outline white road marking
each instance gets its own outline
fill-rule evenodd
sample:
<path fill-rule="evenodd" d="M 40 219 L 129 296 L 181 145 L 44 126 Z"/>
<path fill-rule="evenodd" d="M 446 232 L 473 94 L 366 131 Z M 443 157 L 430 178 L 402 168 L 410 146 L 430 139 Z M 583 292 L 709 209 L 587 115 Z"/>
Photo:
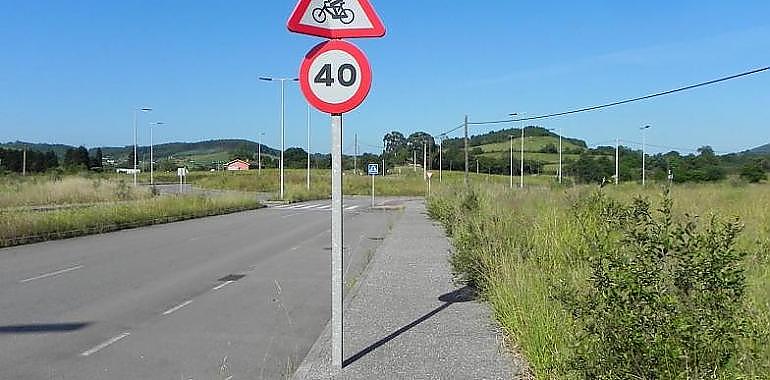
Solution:
<path fill-rule="evenodd" d="M 188 300 L 162 313 L 163 316 L 165 316 L 173 313 L 187 306 L 193 302 L 192 300 Z"/>
<path fill-rule="evenodd" d="M 323 210 L 327 209 L 331 209 L 331 205 L 325 205 L 323 206 L 318 208 Z"/>
<path fill-rule="evenodd" d="M 345 208 L 345 210 L 350 211 L 357 209 L 360 206 L 355 205 L 357 206 L 352 206 Z"/>
<path fill-rule="evenodd" d="M 20 283 L 24 283 L 36 280 L 43 279 L 55 276 L 62 274 L 80 269 L 81 269 L 85 266 L 81 265 L 76 266 L 56 271 L 25 279 L 20 281 Z"/>
<path fill-rule="evenodd" d="M 80 354 L 82 356 L 86 357 L 91 355 L 117 342 L 129 336 L 131 334 L 127 332 L 121 334 L 110 339 L 90 349 Z"/>
<path fill-rule="evenodd" d="M 302 209 L 303 210 L 313 208 L 317 206 L 315 205 L 304 205 L 303 207 L 299 207 L 298 209 Z"/>
<path fill-rule="evenodd" d="M 232 284 L 235 281 L 226 281 L 219 285 L 218 285 L 211 290 L 216 291 L 221 289 L 228 285 Z"/>

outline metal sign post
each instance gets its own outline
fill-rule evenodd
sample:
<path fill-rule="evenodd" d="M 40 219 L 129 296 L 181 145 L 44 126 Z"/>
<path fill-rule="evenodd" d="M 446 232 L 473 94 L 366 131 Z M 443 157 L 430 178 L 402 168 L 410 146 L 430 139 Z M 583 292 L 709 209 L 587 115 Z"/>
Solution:
<path fill-rule="evenodd" d="M 332 201 L 331 234 L 332 249 L 331 256 L 331 283 L 332 313 L 331 317 L 332 353 L 332 366 L 341 370 L 342 356 L 343 332 L 342 310 L 343 292 L 343 226 L 342 193 L 342 138 L 343 134 L 342 125 L 342 114 L 332 114 L 331 123 L 332 187 Z"/>
<path fill-rule="evenodd" d="M 368 174 L 371 178 L 372 182 L 371 197 L 371 207 L 374 208 L 375 206 L 375 178 L 379 173 L 379 169 L 378 164 L 370 163 L 368 166 L 367 170 Z"/>
<path fill-rule="evenodd" d="M 332 197 L 331 240 L 332 251 L 331 264 L 331 298 L 332 302 L 331 329 L 332 347 L 331 368 L 341 372 L 343 360 L 343 225 L 342 162 L 343 114 L 357 108 L 369 94 L 372 81 L 371 67 L 364 53 L 354 45 L 339 38 L 381 37 L 385 34 L 385 27 L 368 0 L 329 1 L 315 0 L 300 0 L 287 24 L 289 31 L 333 39 L 317 45 L 306 55 L 301 65 L 299 79 L 302 92 L 310 105 L 323 112 L 331 114 Z M 372 197 L 374 197 L 374 175 L 373 177 Z"/>

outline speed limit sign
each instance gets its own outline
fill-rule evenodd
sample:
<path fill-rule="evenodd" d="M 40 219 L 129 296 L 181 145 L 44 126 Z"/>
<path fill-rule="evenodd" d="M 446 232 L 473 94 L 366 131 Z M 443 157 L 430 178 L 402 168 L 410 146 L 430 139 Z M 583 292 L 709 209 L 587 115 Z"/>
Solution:
<path fill-rule="evenodd" d="M 300 69 L 300 83 L 302 92 L 310 104 L 322 112 L 333 114 L 341 114 L 352 110 L 359 106 L 367 96 L 370 90 L 372 81 L 372 73 L 368 60 L 362 51 L 352 44 L 341 40 L 330 40 L 314 47 L 305 57 Z"/>

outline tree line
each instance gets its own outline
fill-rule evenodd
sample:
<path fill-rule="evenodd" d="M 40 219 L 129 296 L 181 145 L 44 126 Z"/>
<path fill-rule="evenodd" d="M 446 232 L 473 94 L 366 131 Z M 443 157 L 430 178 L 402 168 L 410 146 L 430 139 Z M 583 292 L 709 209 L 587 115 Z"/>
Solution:
<path fill-rule="evenodd" d="M 76 171 L 102 168 L 102 152 L 100 148 L 96 149 L 92 156 L 85 147 L 81 146 L 77 148 L 69 148 L 65 151 L 64 156 L 61 162 L 55 152 L 51 150 L 45 152 L 41 152 L 33 150 L 12 149 L 0 148 L 0 171 L 5 171 L 17 173 L 21 173 L 24 171 L 31 173 L 40 173 L 52 170 L 57 170 Z"/>

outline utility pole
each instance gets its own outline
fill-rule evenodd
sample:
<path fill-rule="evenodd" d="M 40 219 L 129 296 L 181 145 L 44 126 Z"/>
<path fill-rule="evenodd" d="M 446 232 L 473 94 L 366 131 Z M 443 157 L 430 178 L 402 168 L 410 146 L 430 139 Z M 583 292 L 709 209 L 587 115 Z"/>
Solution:
<path fill-rule="evenodd" d="M 358 133 L 354 134 L 354 175 L 357 175 L 357 165 L 358 145 L 357 134 Z"/>
<path fill-rule="evenodd" d="M 26 176 L 26 165 L 27 149 L 28 148 L 24 147 L 23 152 L 23 156 L 22 175 L 25 176 Z"/>
<path fill-rule="evenodd" d="M 615 156 L 615 185 L 617 186 L 619 183 L 619 151 L 620 139 L 616 137 Z"/>
<path fill-rule="evenodd" d="M 513 164 L 513 140 L 514 136 L 510 135 L 510 185 L 510 189 L 513 189 L 513 177 L 514 173 Z"/>
<path fill-rule="evenodd" d="M 442 148 L 443 140 L 443 135 L 439 136 L 439 181 L 441 184 L 442 180 L 443 162 L 443 146 Z"/>
<path fill-rule="evenodd" d="M 520 172 L 520 188 L 522 188 L 523 190 L 524 184 L 524 140 L 525 136 L 524 134 L 525 129 L 522 125 L 521 132 L 521 151 Z"/>
<path fill-rule="evenodd" d="M 154 149 L 153 134 L 153 130 L 155 126 L 159 126 L 165 124 L 162 122 L 155 122 L 150 124 L 150 170 L 151 182 L 151 186 L 154 186 Z"/>
<path fill-rule="evenodd" d="M 464 121 L 464 148 L 465 160 L 464 158 L 465 164 L 464 183 L 467 187 L 468 183 L 468 175 L 469 165 L 468 158 L 469 160 L 468 153 L 468 117 L 466 114 Z"/>
<path fill-rule="evenodd" d="M 479 172 L 479 162 L 477 158 L 476 160 L 476 173 L 478 176 Z"/>
<path fill-rule="evenodd" d="M 258 152 L 258 175 L 261 176 L 262 164 L 262 156 L 261 152 L 262 142 L 262 136 L 264 136 L 264 132 L 259 133 Z"/>
<path fill-rule="evenodd" d="M 646 130 L 652 127 L 648 125 L 647 126 L 641 127 L 643 140 L 642 146 L 643 150 L 642 159 L 642 183 L 643 187 L 645 186 L 646 182 L 646 167 L 645 163 L 646 157 Z"/>
<path fill-rule="evenodd" d="M 427 149 L 426 151 L 427 145 L 425 140 L 423 143 L 423 177 L 425 181 L 427 178 Z"/>
<path fill-rule="evenodd" d="M 562 181 L 562 153 L 562 129 L 560 128 L 558 132 L 559 132 L 559 163 L 558 180 L 561 185 Z"/>

